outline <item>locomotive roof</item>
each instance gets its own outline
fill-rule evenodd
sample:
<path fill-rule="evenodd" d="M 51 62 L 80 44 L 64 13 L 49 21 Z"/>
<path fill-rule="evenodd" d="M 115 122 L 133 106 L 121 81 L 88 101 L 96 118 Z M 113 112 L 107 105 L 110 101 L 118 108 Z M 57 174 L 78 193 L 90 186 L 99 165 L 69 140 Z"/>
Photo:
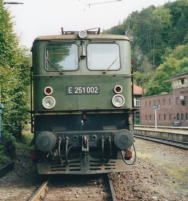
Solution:
<path fill-rule="evenodd" d="M 83 39 L 105 39 L 103 40 L 107 39 L 122 40 L 128 40 L 130 39 L 126 36 L 124 35 L 120 35 L 104 34 L 88 34 L 86 38 Z M 35 41 L 42 40 L 59 40 L 63 39 L 67 40 L 76 39 L 82 39 L 80 38 L 79 38 L 77 34 L 73 34 L 69 35 L 68 34 L 66 35 L 54 35 L 44 36 L 40 36 L 35 39 Z"/>

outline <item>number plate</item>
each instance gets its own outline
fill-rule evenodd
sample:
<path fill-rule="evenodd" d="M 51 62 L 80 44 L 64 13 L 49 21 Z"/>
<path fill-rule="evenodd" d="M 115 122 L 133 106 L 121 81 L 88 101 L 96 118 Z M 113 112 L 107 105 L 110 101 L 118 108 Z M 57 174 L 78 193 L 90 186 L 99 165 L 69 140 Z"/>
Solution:
<path fill-rule="evenodd" d="M 93 94 L 99 94 L 100 90 L 99 86 L 68 86 L 67 89 L 67 94 L 70 95 L 81 95 L 88 94 L 86 95 Z"/>

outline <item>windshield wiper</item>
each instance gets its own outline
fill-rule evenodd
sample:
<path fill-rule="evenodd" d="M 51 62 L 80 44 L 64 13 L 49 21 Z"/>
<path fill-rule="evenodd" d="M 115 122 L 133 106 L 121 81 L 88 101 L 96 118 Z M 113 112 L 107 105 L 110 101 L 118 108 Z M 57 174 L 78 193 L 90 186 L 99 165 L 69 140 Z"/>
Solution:
<path fill-rule="evenodd" d="M 111 64 L 105 69 L 106 71 L 109 70 L 110 70 L 110 69 L 113 65 L 118 59 L 118 58 L 119 57 L 115 58 Z"/>
<path fill-rule="evenodd" d="M 48 63 L 51 67 L 55 68 L 55 70 L 59 71 L 57 72 L 62 72 L 64 69 L 63 65 L 60 70 L 57 65 L 53 63 L 50 62 L 49 58 L 46 58 L 46 59 Z"/>

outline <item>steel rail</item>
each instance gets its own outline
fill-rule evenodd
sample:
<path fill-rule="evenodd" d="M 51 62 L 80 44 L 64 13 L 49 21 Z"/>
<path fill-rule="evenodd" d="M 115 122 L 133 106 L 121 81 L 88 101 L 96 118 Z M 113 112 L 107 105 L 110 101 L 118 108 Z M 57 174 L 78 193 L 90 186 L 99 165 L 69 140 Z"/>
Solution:
<path fill-rule="evenodd" d="M 48 179 L 47 181 L 43 182 L 41 186 L 36 190 L 32 196 L 28 201 L 37 201 L 41 200 L 41 199 L 45 194 L 45 192 L 47 188 L 48 184 Z"/>
<path fill-rule="evenodd" d="M 106 182 L 110 191 L 111 197 L 111 201 L 116 201 L 116 197 L 112 182 L 109 176 L 109 174 L 105 174 L 104 177 L 104 179 Z"/>
<path fill-rule="evenodd" d="M 134 137 L 143 139 L 156 142 L 159 143 L 168 145 L 183 149 L 188 150 L 188 143 L 186 143 L 174 141 L 164 139 L 156 138 L 147 136 L 137 135 L 139 134 L 134 134 Z"/>
<path fill-rule="evenodd" d="M 28 201 L 37 201 L 44 200 L 44 198 L 48 185 L 48 181 L 46 181 L 42 183 L 40 187 L 36 190 L 32 196 Z M 109 174 L 104 174 L 103 178 L 104 178 L 105 183 L 104 186 L 106 183 L 108 190 L 109 188 L 109 192 L 110 196 L 109 197 L 111 201 L 117 201 L 116 198 L 115 193 L 112 182 L 109 176 Z"/>

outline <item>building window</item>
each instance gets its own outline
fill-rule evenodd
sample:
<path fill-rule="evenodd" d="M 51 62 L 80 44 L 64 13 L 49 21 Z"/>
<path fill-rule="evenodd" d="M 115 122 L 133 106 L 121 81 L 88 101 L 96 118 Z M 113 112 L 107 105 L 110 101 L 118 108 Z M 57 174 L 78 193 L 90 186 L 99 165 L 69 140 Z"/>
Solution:
<path fill-rule="evenodd" d="M 145 119 L 147 120 L 147 115 L 145 115 Z"/>
<path fill-rule="evenodd" d="M 161 114 L 159 114 L 159 120 L 161 120 Z"/>
<path fill-rule="evenodd" d="M 181 83 L 183 86 L 184 82 L 184 79 L 181 79 Z"/>
<path fill-rule="evenodd" d="M 176 97 L 176 104 L 180 103 L 179 102 L 179 97 Z"/>
<path fill-rule="evenodd" d="M 187 96 L 184 96 L 184 102 L 185 104 L 188 103 Z"/>
<path fill-rule="evenodd" d="M 147 101 L 145 101 L 145 106 L 147 106 Z"/>
<path fill-rule="evenodd" d="M 177 120 L 180 120 L 180 115 L 181 114 L 177 113 Z"/>
<path fill-rule="evenodd" d="M 186 113 L 186 120 L 188 120 L 188 113 Z"/>
<path fill-rule="evenodd" d="M 154 105 L 156 105 L 156 100 L 153 101 Z"/>
<path fill-rule="evenodd" d="M 158 105 L 160 105 L 160 98 L 158 101 Z"/>
<path fill-rule="evenodd" d="M 181 120 L 184 120 L 184 115 L 185 114 L 181 113 Z"/>
<path fill-rule="evenodd" d="M 151 106 L 151 101 L 149 101 L 149 106 Z"/>
<path fill-rule="evenodd" d="M 169 98 L 169 105 L 171 105 L 171 98 Z"/>
<path fill-rule="evenodd" d="M 166 114 L 164 114 L 164 120 L 166 120 Z"/>
<path fill-rule="evenodd" d="M 134 107 L 140 107 L 140 99 L 136 97 L 134 99 Z"/>
<path fill-rule="evenodd" d="M 163 101 L 163 105 L 165 105 L 166 100 L 164 98 Z"/>
<path fill-rule="evenodd" d="M 136 98 L 136 107 L 140 107 L 140 99 Z"/>
<path fill-rule="evenodd" d="M 172 114 L 169 114 L 169 120 L 172 120 Z"/>
<path fill-rule="evenodd" d="M 150 121 L 152 117 L 152 116 L 150 113 Z"/>

